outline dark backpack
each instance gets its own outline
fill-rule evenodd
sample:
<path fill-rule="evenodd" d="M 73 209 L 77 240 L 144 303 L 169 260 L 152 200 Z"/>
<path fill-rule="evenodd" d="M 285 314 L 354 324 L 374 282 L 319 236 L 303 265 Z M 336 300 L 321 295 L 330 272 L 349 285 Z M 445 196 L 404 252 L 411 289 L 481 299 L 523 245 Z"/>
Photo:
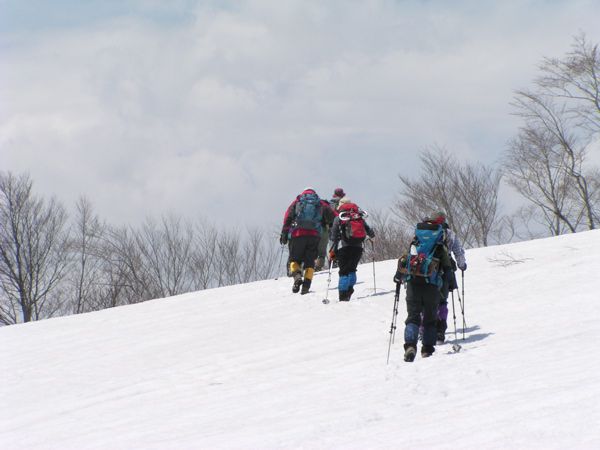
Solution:
<path fill-rule="evenodd" d="M 305 193 L 300 196 L 295 207 L 295 217 L 296 227 L 308 230 L 315 230 L 321 233 L 322 213 L 322 207 L 320 199 L 316 193 Z"/>
<path fill-rule="evenodd" d="M 359 209 L 357 205 L 352 203 L 344 203 L 339 209 L 339 216 L 341 237 L 344 242 L 351 244 L 358 244 L 363 242 L 367 236 L 367 233 L 364 219 L 365 213 Z"/>
<path fill-rule="evenodd" d="M 405 275 L 405 279 L 408 281 L 416 277 L 416 280 L 422 281 L 439 286 L 442 280 L 441 275 L 440 259 L 434 256 L 435 252 L 439 245 L 443 246 L 445 235 L 442 225 L 438 225 L 424 222 L 417 224 L 415 231 L 415 238 L 411 244 L 409 254 L 401 257 L 398 264 L 398 270 Z"/>

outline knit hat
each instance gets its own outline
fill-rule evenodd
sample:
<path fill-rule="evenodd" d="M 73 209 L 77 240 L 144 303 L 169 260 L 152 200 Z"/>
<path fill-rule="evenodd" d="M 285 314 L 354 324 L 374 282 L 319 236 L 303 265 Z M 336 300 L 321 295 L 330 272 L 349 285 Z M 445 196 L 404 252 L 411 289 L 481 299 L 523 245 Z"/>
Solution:
<path fill-rule="evenodd" d="M 309 192 L 316 193 L 315 189 L 314 188 L 309 186 L 310 187 L 305 187 L 302 192 L 303 194 Z"/>
<path fill-rule="evenodd" d="M 446 216 L 445 212 L 441 211 L 436 211 L 431 214 L 429 218 L 432 223 L 439 224 L 443 224 L 446 220 Z"/>
<path fill-rule="evenodd" d="M 336 188 L 334 191 L 334 196 L 341 198 L 345 196 L 345 194 L 343 188 Z"/>

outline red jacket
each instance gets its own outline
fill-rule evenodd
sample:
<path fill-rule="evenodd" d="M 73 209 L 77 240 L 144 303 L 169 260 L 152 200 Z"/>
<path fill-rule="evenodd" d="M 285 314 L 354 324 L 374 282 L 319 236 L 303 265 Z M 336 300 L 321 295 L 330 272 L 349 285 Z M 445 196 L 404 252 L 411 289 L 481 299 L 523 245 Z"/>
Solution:
<path fill-rule="evenodd" d="M 301 196 L 306 193 L 316 193 L 312 190 L 306 190 L 296 197 L 296 198 L 287 209 L 284 216 L 282 232 L 290 235 L 291 238 L 302 236 L 320 236 L 319 230 L 292 227 L 293 223 L 294 225 L 296 204 L 298 203 Z M 322 215 L 323 224 L 330 225 L 333 221 L 335 214 L 327 201 L 321 199 Z"/>

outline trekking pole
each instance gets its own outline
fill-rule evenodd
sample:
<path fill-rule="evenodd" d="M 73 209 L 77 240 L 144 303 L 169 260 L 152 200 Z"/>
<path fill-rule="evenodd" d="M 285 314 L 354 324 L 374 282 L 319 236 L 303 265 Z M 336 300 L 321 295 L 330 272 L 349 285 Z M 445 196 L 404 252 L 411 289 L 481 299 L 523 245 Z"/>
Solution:
<path fill-rule="evenodd" d="M 372 254 L 373 270 L 373 274 L 374 290 L 374 294 L 376 294 L 376 283 L 375 264 L 375 257 L 374 244 L 373 240 L 370 240 L 372 248 Z"/>
<path fill-rule="evenodd" d="M 279 261 L 278 266 L 279 268 L 283 259 L 284 247 L 285 247 L 282 243 L 281 245 L 281 249 Z M 279 276 L 278 276 L 274 279 L 277 280 L 278 280 Z"/>
<path fill-rule="evenodd" d="M 462 301 L 462 307 L 463 327 L 463 340 L 464 338 L 464 328 L 466 328 L 465 313 L 465 303 L 464 284 L 464 271 L 461 271 L 461 281 Z"/>
<path fill-rule="evenodd" d="M 392 319 L 391 327 L 389 333 L 390 333 L 390 337 L 387 356 L 387 360 L 386 364 L 389 364 L 389 360 L 390 356 L 391 346 L 395 339 L 396 321 L 398 313 L 398 309 L 399 299 L 400 295 L 401 283 L 396 283 L 396 288 L 394 300 L 393 314 Z"/>
<path fill-rule="evenodd" d="M 455 352 L 459 352 L 461 348 L 461 347 L 458 343 L 457 330 L 456 321 L 455 306 L 453 290 L 452 292 L 451 290 L 452 304 L 453 319 L 454 325 L 454 332 L 455 336 L 454 341 L 452 347 Z"/>
<path fill-rule="evenodd" d="M 465 340 L 465 335 L 466 323 L 464 311 L 464 271 L 461 271 L 462 278 L 461 283 L 462 296 L 457 292 L 459 302 L 461 309 L 462 318 L 463 332 L 463 338 L 461 339 Z"/>
<path fill-rule="evenodd" d="M 333 263 L 333 259 L 330 259 L 328 274 L 327 285 L 326 293 L 325 298 L 321 301 L 325 304 L 327 304 L 330 302 L 328 298 L 329 289 L 331 281 L 331 272 Z"/>

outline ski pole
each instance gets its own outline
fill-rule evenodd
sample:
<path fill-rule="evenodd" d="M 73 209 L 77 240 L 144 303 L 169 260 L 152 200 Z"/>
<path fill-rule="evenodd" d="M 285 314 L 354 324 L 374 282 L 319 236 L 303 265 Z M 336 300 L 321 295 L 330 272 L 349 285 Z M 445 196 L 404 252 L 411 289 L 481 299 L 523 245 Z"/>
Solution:
<path fill-rule="evenodd" d="M 376 282 L 375 263 L 375 255 L 374 244 L 373 240 L 370 239 L 371 244 L 372 248 L 372 253 L 373 271 L 373 276 L 374 290 L 374 294 L 376 294 Z"/>
<path fill-rule="evenodd" d="M 388 347 L 387 360 L 387 364 L 389 364 L 389 360 L 390 356 L 391 346 L 395 338 L 396 322 L 397 317 L 398 313 L 398 309 L 399 299 L 400 295 L 401 283 L 396 283 L 396 288 L 394 300 L 393 314 L 392 319 L 391 327 L 389 332 L 390 334 L 390 338 Z"/>
<path fill-rule="evenodd" d="M 451 291 L 452 303 L 453 320 L 454 324 L 454 336 L 455 334 L 454 342 L 452 347 L 455 352 L 459 352 L 461 348 L 462 347 L 458 344 L 457 329 L 456 322 L 455 305 L 453 291 Z"/>
<path fill-rule="evenodd" d="M 328 296 L 331 280 L 331 272 L 333 263 L 333 259 L 330 259 L 328 274 L 327 285 L 326 293 L 325 297 L 322 302 L 325 304 L 327 304 L 330 302 L 328 298 Z"/>
<path fill-rule="evenodd" d="M 284 247 L 284 246 L 285 245 L 281 244 L 281 249 L 279 261 L 278 266 L 279 268 L 283 259 Z M 278 276 L 274 279 L 277 280 L 278 280 L 279 276 Z"/>

